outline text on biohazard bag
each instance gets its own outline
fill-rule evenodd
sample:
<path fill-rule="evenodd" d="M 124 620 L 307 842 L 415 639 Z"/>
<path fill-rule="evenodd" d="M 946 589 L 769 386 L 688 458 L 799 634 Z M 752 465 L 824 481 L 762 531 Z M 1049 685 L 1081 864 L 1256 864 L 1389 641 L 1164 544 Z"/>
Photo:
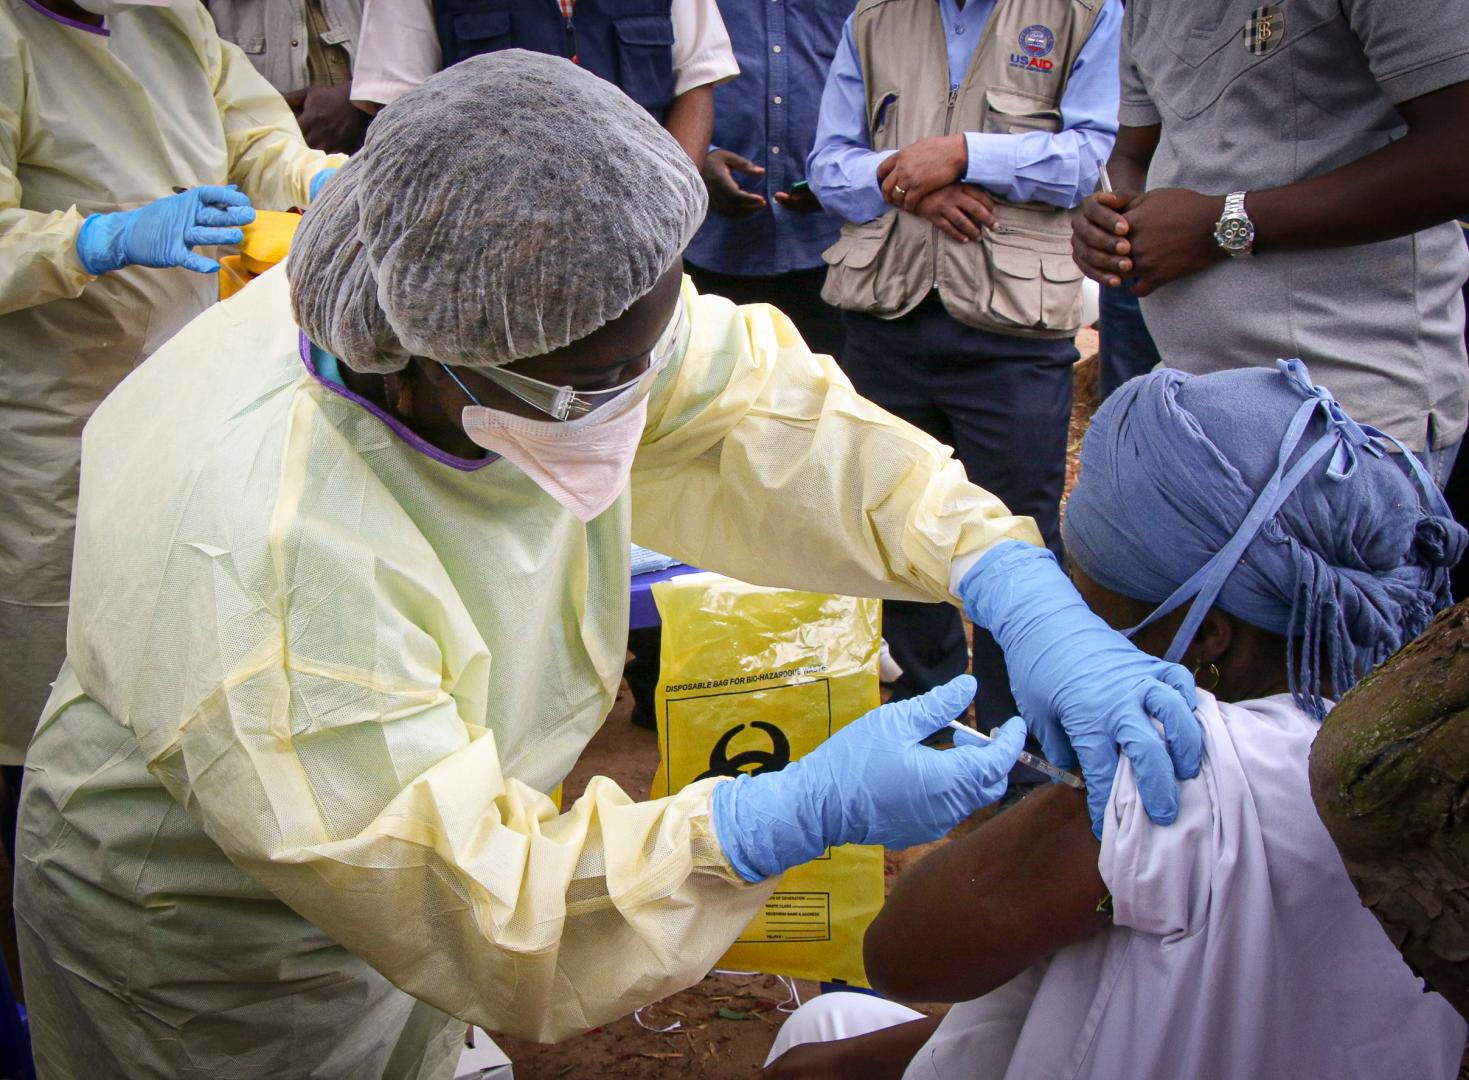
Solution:
<path fill-rule="evenodd" d="M 815 748 L 832 733 L 878 705 L 879 602 L 871 600 L 757 587 L 713 574 L 693 574 L 653 586 L 662 622 L 662 656 L 657 701 L 661 758 L 652 793 L 657 798 L 705 777 L 777 770 Z M 867 985 L 862 965 L 862 938 L 883 900 L 883 849 L 850 845 L 828 850 L 810 863 L 787 871 L 772 897 L 723 958 L 721 967 Z"/>

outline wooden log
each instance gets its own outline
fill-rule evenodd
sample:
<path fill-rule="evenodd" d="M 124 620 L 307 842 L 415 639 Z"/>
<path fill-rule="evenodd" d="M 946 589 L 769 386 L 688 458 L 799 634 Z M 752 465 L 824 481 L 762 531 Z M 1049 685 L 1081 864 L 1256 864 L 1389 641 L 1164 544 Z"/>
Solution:
<path fill-rule="evenodd" d="M 1349 692 L 1327 718 L 1311 750 L 1310 779 L 1315 804 L 1365 905 L 1372 911 L 1413 970 L 1469 1020 L 1469 601 L 1441 613 L 1426 631 Z"/>

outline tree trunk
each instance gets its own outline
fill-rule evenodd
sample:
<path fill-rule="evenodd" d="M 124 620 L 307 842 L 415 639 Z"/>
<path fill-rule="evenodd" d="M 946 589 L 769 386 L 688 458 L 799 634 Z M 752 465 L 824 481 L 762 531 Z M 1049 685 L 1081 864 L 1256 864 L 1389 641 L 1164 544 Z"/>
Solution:
<path fill-rule="evenodd" d="M 1316 806 L 1365 905 L 1373 912 L 1414 971 L 1469 1019 L 1469 783 L 1469 604 L 1468 600 L 1439 615 L 1425 633 L 1359 683 L 1328 716 L 1311 752 L 1310 780 Z"/>

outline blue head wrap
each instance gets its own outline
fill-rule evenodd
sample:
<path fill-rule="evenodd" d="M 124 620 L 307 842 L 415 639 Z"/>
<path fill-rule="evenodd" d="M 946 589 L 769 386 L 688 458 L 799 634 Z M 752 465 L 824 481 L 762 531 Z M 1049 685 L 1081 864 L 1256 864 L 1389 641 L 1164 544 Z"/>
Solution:
<path fill-rule="evenodd" d="M 1194 601 L 1166 657 L 1176 663 L 1188 647 L 1206 611 L 1213 606 L 1290 641 L 1289 684 L 1298 703 L 1319 717 L 1323 712 L 1321 670 L 1324 662 L 1338 695 L 1426 627 L 1434 612 L 1450 603 L 1448 571 L 1464 553 L 1469 534 L 1453 519 L 1440 493 L 1416 458 L 1392 438 L 1352 420 L 1298 360 L 1281 360 L 1274 369 L 1249 368 L 1196 377 L 1168 369 L 1135 379 L 1113 394 L 1095 416 L 1082 448 L 1080 479 L 1068 503 L 1063 528 L 1068 554 L 1096 582 L 1118 593 L 1161 606 L 1131 633 Z"/>

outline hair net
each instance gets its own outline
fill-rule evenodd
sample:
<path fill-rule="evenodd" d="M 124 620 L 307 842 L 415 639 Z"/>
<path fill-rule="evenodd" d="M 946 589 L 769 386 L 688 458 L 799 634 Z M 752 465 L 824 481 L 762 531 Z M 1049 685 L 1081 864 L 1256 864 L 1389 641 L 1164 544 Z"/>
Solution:
<path fill-rule="evenodd" d="M 1321 715 L 1320 673 L 1323 659 L 1338 694 L 1425 628 L 1433 612 L 1449 603 L 1448 570 L 1464 552 L 1467 533 L 1449 515 L 1444 500 L 1410 452 L 1386 453 L 1386 437 L 1351 420 L 1298 361 L 1280 361 L 1275 369 L 1251 368 L 1196 377 L 1166 369 L 1128 382 L 1096 414 L 1081 451 L 1081 477 L 1068 503 L 1064 531 L 1068 554 L 1094 580 L 1115 592 L 1160 605 L 1147 623 L 1195 600 L 1168 656 L 1178 660 L 1211 605 L 1290 641 L 1290 687 L 1301 705 Z"/>
<path fill-rule="evenodd" d="M 585 336 L 626 311 L 671 266 L 703 219 L 707 199 L 699 173 L 675 140 L 615 86 L 560 58 L 513 49 L 473 58 L 435 75 L 385 109 L 371 125 L 363 149 L 340 170 L 305 215 L 287 263 L 296 321 L 312 340 L 359 371 L 394 371 L 416 355 L 456 365 L 491 367 L 553 351 Z"/>

